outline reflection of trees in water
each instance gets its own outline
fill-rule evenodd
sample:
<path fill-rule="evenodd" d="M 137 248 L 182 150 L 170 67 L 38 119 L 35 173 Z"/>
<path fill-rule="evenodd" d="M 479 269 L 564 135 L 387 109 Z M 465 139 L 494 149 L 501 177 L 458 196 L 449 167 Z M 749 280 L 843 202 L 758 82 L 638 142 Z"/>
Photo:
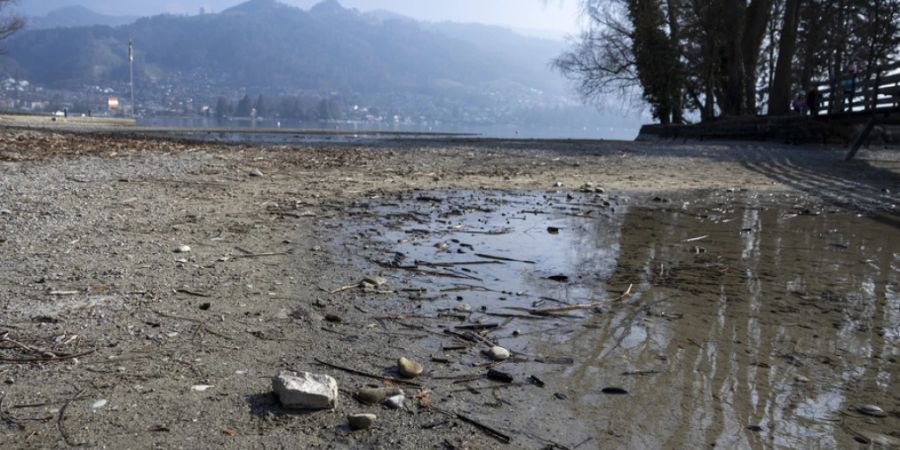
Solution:
<path fill-rule="evenodd" d="M 608 400 L 590 393 L 581 398 L 577 407 L 608 421 L 597 429 L 615 429 L 628 446 L 682 447 L 715 442 L 725 446 L 800 445 L 805 439 L 838 444 L 850 442 L 847 434 L 815 419 L 851 403 L 874 402 L 889 389 L 892 365 L 886 358 L 895 351 L 897 336 L 889 332 L 900 324 L 896 311 L 898 301 L 890 286 L 895 280 L 892 265 L 898 244 L 887 238 L 893 229 L 843 215 L 793 216 L 782 210 L 762 208 L 710 213 L 709 219 L 681 211 L 660 212 L 633 208 L 626 213 L 619 230 L 617 264 L 608 281 L 609 290 L 619 290 L 633 282 L 640 295 L 593 318 L 588 328 L 577 328 L 568 341 L 579 358 L 567 375 L 570 385 L 593 392 L 617 382 L 633 392 L 628 402 L 615 402 L 618 414 L 608 414 Z M 623 376 L 621 372 L 662 368 L 666 373 L 645 377 Z M 634 315 L 640 306 L 671 295 L 671 300 Z M 709 234 L 709 239 L 689 244 L 683 240 Z M 808 386 L 793 380 L 798 374 L 812 379 Z M 762 432 L 748 431 L 747 425 L 762 425 Z M 691 253 L 694 246 L 706 248 L 706 253 Z M 714 222 L 716 214 L 731 220 Z M 598 431 L 598 440 L 612 438 Z"/>

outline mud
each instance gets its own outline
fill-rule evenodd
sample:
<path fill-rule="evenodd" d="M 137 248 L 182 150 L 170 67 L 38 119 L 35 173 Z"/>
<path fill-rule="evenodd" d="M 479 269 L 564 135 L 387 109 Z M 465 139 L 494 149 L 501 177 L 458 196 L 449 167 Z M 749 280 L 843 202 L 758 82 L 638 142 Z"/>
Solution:
<path fill-rule="evenodd" d="M 544 440 L 570 448 L 694 448 L 703 447 L 850 448 L 861 442 L 898 443 L 900 390 L 897 386 L 900 297 L 897 293 L 900 247 L 894 228 L 848 212 L 794 205 L 792 196 L 739 193 L 680 193 L 671 198 L 643 201 L 625 196 L 556 193 L 452 192 L 406 194 L 391 202 L 357 205 L 361 214 L 375 217 L 362 220 L 358 233 L 378 242 L 349 248 L 384 267 L 403 267 L 389 272 L 400 286 L 425 289 L 395 307 L 412 315 L 402 321 L 438 333 L 477 324 L 492 328 L 480 335 L 514 351 L 517 360 L 497 366 L 525 384 L 512 388 L 484 380 L 459 384 L 474 390 L 460 393 L 454 403 L 515 430 L 531 430 L 533 443 Z M 435 369 L 447 375 L 477 373 L 487 359 L 476 351 L 489 345 L 481 342 L 462 355 L 439 352 L 449 338 L 424 337 L 423 345 L 453 362 Z M 893 412 L 889 418 L 872 419 L 855 411 L 863 404 L 879 404 Z M 573 305 L 590 306 L 558 314 L 540 314 Z M 533 375 L 547 385 L 535 387 Z M 494 386 L 493 397 L 481 389 Z"/>

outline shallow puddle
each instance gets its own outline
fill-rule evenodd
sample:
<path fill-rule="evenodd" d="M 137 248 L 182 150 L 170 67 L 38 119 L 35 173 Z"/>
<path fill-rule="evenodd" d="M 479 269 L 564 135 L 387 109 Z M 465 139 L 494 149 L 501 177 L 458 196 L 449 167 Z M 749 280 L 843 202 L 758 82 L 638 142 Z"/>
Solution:
<path fill-rule="evenodd" d="M 900 443 L 900 364 L 900 294 L 896 291 L 900 264 L 900 238 L 895 227 L 853 213 L 808 207 L 787 195 L 763 197 L 745 193 L 716 193 L 709 196 L 651 201 L 640 207 L 619 198 L 593 193 L 522 193 L 453 191 L 413 193 L 354 205 L 355 251 L 373 271 L 386 274 L 402 296 L 402 312 L 447 319 L 433 328 L 460 335 L 485 330 L 479 335 L 512 350 L 518 357 L 502 366 L 518 374 L 531 374 L 547 386 L 538 398 L 511 412 L 515 424 L 543 424 L 559 445 L 601 448 L 684 448 L 715 447 L 848 448 L 867 443 L 890 447 Z M 857 412 L 859 405 L 879 405 L 888 417 L 872 417 Z M 469 367 L 484 361 L 460 361 Z"/>

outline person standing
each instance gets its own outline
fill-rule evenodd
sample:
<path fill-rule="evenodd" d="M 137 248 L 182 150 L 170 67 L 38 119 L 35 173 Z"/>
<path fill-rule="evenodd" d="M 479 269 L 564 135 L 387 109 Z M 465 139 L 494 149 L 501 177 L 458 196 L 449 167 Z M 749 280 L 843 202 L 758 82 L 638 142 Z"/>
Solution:
<path fill-rule="evenodd" d="M 811 116 L 815 117 L 818 116 L 819 110 L 819 95 L 817 87 L 811 87 L 807 93 L 806 98 L 806 104 Z"/>

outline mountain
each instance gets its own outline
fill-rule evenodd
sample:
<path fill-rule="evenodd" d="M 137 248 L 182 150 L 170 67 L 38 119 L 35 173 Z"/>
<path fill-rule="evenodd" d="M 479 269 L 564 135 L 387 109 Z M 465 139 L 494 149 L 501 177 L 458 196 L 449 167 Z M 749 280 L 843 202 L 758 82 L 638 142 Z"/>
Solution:
<path fill-rule="evenodd" d="M 122 79 L 127 70 L 127 45 L 129 34 L 135 38 L 137 76 L 144 84 L 165 81 L 173 82 L 185 74 L 212 80 L 224 87 L 238 88 L 359 92 L 408 92 L 438 94 L 447 91 L 470 96 L 486 91 L 531 90 L 558 90 L 560 82 L 545 66 L 553 54 L 550 45 L 496 27 L 474 28 L 471 37 L 465 26 L 427 25 L 396 17 L 378 18 L 342 7 L 336 0 L 325 0 L 307 11 L 272 0 L 251 0 L 217 14 L 186 16 L 162 15 L 141 19 L 124 27 L 96 26 L 23 31 L 5 43 L 10 57 L 31 80 L 48 86 L 75 88 Z"/>
<path fill-rule="evenodd" d="M 80 5 L 73 5 L 64 7 L 50 12 L 43 16 L 33 17 L 28 17 L 26 21 L 26 27 L 29 29 L 44 29 L 64 27 L 81 27 L 97 25 L 116 26 L 124 25 L 132 23 L 137 20 L 137 17 L 131 16 L 113 16 L 101 14 Z"/>

